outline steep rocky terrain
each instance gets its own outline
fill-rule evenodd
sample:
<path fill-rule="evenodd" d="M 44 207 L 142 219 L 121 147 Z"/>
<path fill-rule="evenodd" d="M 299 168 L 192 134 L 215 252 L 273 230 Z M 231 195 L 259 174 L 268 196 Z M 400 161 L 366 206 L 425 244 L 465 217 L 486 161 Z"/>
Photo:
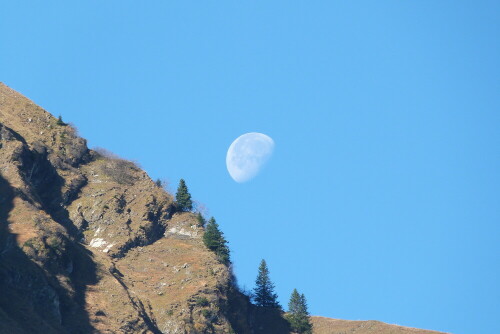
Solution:
<path fill-rule="evenodd" d="M 263 333 L 268 332 L 285 333 L 288 327 L 278 314 L 266 312 L 251 305 L 248 298 L 233 288 L 230 270 L 205 248 L 201 240 L 203 229 L 193 214 L 178 211 L 171 195 L 158 186 L 134 163 L 120 159 L 108 153 L 89 150 L 74 128 L 61 122 L 26 98 L 0 83 L 0 292 L 0 333 Z"/>
<path fill-rule="evenodd" d="M 192 213 L 179 212 L 171 195 L 158 186 L 134 163 L 120 159 L 108 153 L 89 150 L 84 139 L 80 138 L 73 127 L 62 123 L 31 101 L 0 83 L 0 334 L 39 333 L 288 333 L 287 324 L 278 313 L 257 308 L 233 286 L 231 273 L 202 243 L 203 230 Z M 352 330 L 315 320 L 318 333 L 383 333 Z M 387 333 L 407 333 L 395 330 Z"/>

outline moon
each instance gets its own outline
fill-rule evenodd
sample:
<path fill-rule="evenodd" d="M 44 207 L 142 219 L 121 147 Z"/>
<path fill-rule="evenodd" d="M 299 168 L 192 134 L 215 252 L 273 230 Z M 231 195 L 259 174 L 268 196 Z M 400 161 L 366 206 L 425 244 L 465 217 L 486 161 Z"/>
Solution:
<path fill-rule="evenodd" d="M 227 170 L 235 182 L 242 183 L 250 180 L 256 176 L 272 155 L 275 145 L 273 139 L 263 133 L 251 132 L 242 135 L 235 139 L 230 146 L 227 152 L 226 161 Z"/>

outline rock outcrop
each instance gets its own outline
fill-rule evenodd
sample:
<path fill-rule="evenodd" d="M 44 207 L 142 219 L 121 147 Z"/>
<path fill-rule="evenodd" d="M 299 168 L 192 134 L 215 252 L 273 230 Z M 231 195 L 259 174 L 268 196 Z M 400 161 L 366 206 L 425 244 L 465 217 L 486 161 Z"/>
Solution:
<path fill-rule="evenodd" d="M 221 306 L 227 303 L 227 293 L 230 282 L 229 270 L 204 247 L 201 240 L 202 230 L 193 214 L 177 212 L 172 196 L 159 187 L 135 164 L 107 153 L 89 150 L 84 139 L 80 138 L 72 126 L 64 124 L 26 98 L 2 84 L 0 90 L 0 289 L 0 333 L 182 333 L 231 332 L 231 326 Z"/>

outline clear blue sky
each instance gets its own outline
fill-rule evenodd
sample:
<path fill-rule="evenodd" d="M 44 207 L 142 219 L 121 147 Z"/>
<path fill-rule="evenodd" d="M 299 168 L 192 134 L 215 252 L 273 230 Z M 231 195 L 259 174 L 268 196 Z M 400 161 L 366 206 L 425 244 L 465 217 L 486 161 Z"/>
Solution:
<path fill-rule="evenodd" d="M 500 95 L 500 1 L 144 1 L 16 1 L 3 2 L 0 9 L 0 80 L 34 100 L 50 112 L 76 124 L 91 147 L 101 146 L 129 159 L 137 160 L 153 178 L 167 178 L 175 191 L 179 178 L 185 178 L 194 198 L 205 204 L 217 219 L 230 242 L 235 269 L 241 285 L 252 288 L 260 258 L 266 258 L 282 304 L 286 305 L 293 287 L 306 294 L 312 314 L 345 319 L 370 319 L 461 334 L 500 333 Z M 250 183 L 238 184 L 231 179 L 225 168 L 226 149 L 237 136 L 252 131 L 265 133 L 275 139 L 275 153 L 263 172 Z"/>

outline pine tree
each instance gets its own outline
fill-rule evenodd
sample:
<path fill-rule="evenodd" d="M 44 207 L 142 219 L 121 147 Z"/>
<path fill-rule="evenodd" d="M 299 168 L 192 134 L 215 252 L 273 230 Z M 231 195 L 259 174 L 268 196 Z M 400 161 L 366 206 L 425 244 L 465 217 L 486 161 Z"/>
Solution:
<path fill-rule="evenodd" d="M 198 224 L 200 227 L 205 227 L 206 221 L 202 214 L 199 211 L 197 214 L 197 218 Z"/>
<path fill-rule="evenodd" d="M 63 117 L 59 115 L 58 119 L 56 124 L 60 126 L 64 126 L 67 125 L 63 122 L 62 118 Z"/>
<path fill-rule="evenodd" d="M 163 182 L 158 178 L 155 182 L 156 186 L 160 188 L 163 188 Z"/>
<path fill-rule="evenodd" d="M 189 192 L 185 182 L 184 179 L 180 179 L 180 180 L 176 195 L 176 200 L 179 210 L 184 211 L 191 211 L 193 207 L 191 196 Z"/>
<path fill-rule="evenodd" d="M 269 272 L 266 261 L 263 258 L 259 267 L 258 275 L 256 279 L 256 286 L 254 290 L 254 300 L 257 306 L 267 307 L 272 308 L 281 308 L 281 307 L 277 300 L 278 296 L 274 291 L 274 285 L 271 281 L 269 276 Z"/>
<path fill-rule="evenodd" d="M 303 334 L 312 334 L 312 325 L 310 321 L 309 313 L 307 307 L 307 303 L 304 294 L 299 294 L 295 288 L 291 295 L 288 307 L 289 308 L 288 313 L 286 317 L 289 322 L 293 332 Z"/>
<path fill-rule="evenodd" d="M 230 252 L 223 234 L 220 230 L 218 225 L 213 217 L 211 217 L 206 226 L 204 235 L 203 236 L 203 241 L 206 247 L 212 251 L 216 254 L 219 261 L 227 265 L 230 263 Z"/>

